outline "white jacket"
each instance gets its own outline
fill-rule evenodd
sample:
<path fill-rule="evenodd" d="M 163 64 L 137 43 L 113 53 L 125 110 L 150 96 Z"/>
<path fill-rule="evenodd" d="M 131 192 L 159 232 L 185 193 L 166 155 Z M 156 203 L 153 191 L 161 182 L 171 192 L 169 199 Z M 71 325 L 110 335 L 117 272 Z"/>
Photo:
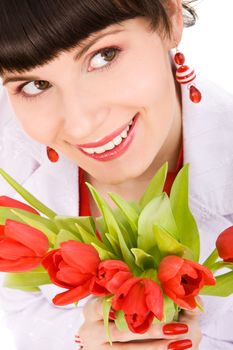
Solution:
<path fill-rule="evenodd" d="M 203 95 L 203 101 L 199 104 L 194 104 L 189 100 L 187 88 L 183 87 L 183 127 L 184 149 L 184 163 L 190 162 L 190 207 L 198 223 L 201 236 L 201 263 L 213 249 L 216 238 L 221 231 L 233 224 L 233 97 L 209 82 L 199 80 L 197 84 Z M 78 215 L 79 210 L 78 189 L 78 170 L 76 165 L 61 155 L 58 163 L 52 163 L 47 159 L 45 147 L 31 139 L 25 134 L 18 122 L 10 106 L 7 95 L 4 89 L 0 90 L 0 166 L 44 203 L 59 214 L 68 215 Z M 7 319 L 15 337 L 18 350 L 76 350 L 78 345 L 74 343 L 74 335 L 78 330 L 83 321 L 82 306 L 86 300 L 80 302 L 78 309 L 72 306 L 60 307 L 55 307 L 51 302 L 52 297 L 63 289 L 52 285 L 41 286 L 41 292 L 29 293 L 4 288 L 0 288 L 1 307 L 6 311 Z M 233 298 L 203 297 L 206 311 L 201 318 L 201 327 L 204 336 L 200 346 L 201 350 L 233 350 Z M 0 195 L 8 195 L 23 201 L 0 176 Z"/>

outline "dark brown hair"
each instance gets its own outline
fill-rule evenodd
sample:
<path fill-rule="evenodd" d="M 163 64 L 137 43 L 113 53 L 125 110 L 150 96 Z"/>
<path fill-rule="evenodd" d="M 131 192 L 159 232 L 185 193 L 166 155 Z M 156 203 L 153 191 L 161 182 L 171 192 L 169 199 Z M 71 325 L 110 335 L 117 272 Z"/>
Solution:
<path fill-rule="evenodd" d="M 66 51 L 75 47 L 90 35 L 107 27 L 107 26 L 140 16 L 142 16 L 149 19 L 152 29 L 162 28 L 163 32 L 169 35 L 171 34 L 171 26 L 168 8 L 169 4 L 169 0 L 51 0 L 0 0 L 0 77 L 6 71 L 23 73 L 23 72 L 45 64 L 57 57 L 62 51 Z M 187 26 L 193 25 L 196 20 L 196 13 L 190 4 L 196 0 L 190 1 L 183 1 L 184 23 Z"/>

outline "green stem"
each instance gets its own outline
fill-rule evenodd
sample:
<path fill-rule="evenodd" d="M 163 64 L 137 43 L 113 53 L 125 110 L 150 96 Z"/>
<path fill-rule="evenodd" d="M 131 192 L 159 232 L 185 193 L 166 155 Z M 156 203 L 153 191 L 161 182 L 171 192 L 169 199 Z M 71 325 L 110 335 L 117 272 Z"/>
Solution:
<path fill-rule="evenodd" d="M 213 265 L 215 263 L 219 256 L 218 253 L 217 249 L 215 248 L 211 254 L 209 256 L 204 262 L 202 265 L 208 268 L 210 268 L 212 264 Z"/>
<path fill-rule="evenodd" d="M 233 270 L 233 263 L 229 263 L 221 261 L 219 261 L 215 263 L 211 266 L 210 265 L 210 269 L 213 273 L 220 269 L 224 268 L 228 268 Z"/>
<path fill-rule="evenodd" d="M 53 219 L 57 214 L 47 207 L 41 202 L 22 186 L 17 182 L 8 174 L 1 168 L 0 169 L 0 175 L 7 181 L 9 185 L 15 189 L 26 201 L 36 209 L 47 216 L 48 218 Z"/>

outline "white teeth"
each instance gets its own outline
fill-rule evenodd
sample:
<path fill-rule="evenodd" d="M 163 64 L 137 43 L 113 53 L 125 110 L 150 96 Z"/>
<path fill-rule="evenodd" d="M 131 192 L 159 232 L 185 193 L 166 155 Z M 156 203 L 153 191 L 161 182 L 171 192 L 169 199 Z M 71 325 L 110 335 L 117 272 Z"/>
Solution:
<path fill-rule="evenodd" d="M 117 147 L 122 141 L 124 139 L 128 136 L 128 131 L 133 122 L 133 120 L 131 120 L 127 127 L 123 130 L 121 134 L 116 137 L 111 141 L 106 144 L 101 146 L 102 147 L 90 148 L 83 148 L 84 151 L 89 154 L 97 153 L 98 154 L 104 153 L 105 151 L 114 149 L 116 145 Z"/>
<path fill-rule="evenodd" d="M 105 150 L 110 150 L 114 148 L 115 146 L 113 142 L 111 141 L 105 145 L 104 146 Z"/>
<path fill-rule="evenodd" d="M 94 152 L 98 154 L 100 154 L 104 152 L 105 152 L 105 150 L 104 146 L 102 146 L 100 147 L 94 148 Z"/>
<path fill-rule="evenodd" d="M 92 148 L 83 148 L 84 151 L 89 154 L 93 154 L 94 153 L 94 149 Z"/>
<path fill-rule="evenodd" d="M 123 138 L 126 138 L 127 136 L 127 131 L 125 129 L 121 134 L 120 136 Z"/>
<path fill-rule="evenodd" d="M 122 140 L 121 136 L 116 136 L 118 137 L 114 138 L 113 142 L 116 146 L 120 144 L 122 141 Z"/>

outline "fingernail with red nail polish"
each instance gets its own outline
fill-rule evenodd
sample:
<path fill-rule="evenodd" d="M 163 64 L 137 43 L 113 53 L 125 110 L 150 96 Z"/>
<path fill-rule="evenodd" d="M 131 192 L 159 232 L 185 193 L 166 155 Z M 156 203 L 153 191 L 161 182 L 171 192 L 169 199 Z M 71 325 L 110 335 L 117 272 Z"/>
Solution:
<path fill-rule="evenodd" d="M 192 341 L 188 339 L 184 339 L 182 340 L 176 341 L 169 344 L 168 349 L 171 350 L 181 350 L 188 349 L 192 347 Z"/>
<path fill-rule="evenodd" d="M 169 323 L 171 324 L 166 324 L 164 325 L 162 330 L 165 335 L 173 335 L 184 334 L 188 332 L 188 326 L 186 324 L 178 323 Z"/>
<path fill-rule="evenodd" d="M 75 338 L 75 342 L 81 346 L 82 348 L 84 345 L 80 337 L 81 336 L 76 335 Z"/>

